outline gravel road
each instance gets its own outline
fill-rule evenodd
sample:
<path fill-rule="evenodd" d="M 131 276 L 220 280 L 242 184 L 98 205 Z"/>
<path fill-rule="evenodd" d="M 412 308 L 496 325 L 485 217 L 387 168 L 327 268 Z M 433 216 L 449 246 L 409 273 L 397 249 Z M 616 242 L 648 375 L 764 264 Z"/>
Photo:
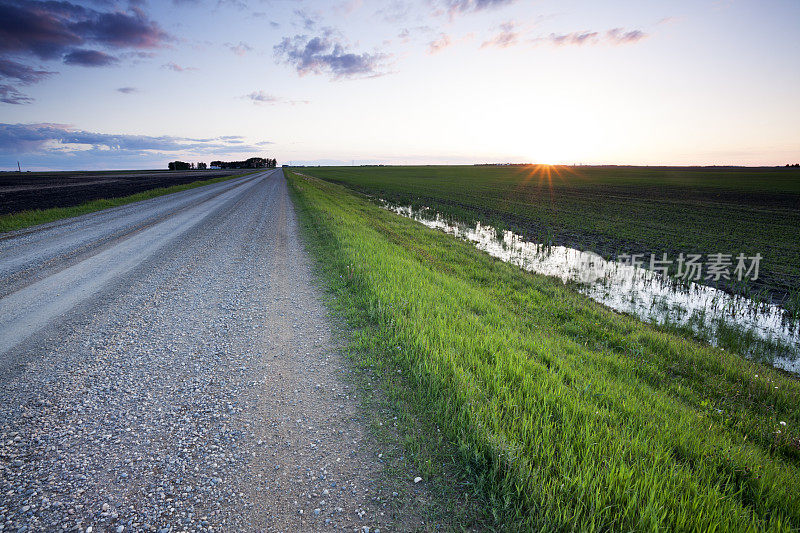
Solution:
<path fill-rule="evenodd" d="M 354 392 L 345 375 L 349 370 L 338 351 L 298 233 L 282 170 L 278 169 L 0 237 L 0 531 L 265 531 L 388 530 L 390 501 L 376 488 L 382 465 L 372 450 Z"/>

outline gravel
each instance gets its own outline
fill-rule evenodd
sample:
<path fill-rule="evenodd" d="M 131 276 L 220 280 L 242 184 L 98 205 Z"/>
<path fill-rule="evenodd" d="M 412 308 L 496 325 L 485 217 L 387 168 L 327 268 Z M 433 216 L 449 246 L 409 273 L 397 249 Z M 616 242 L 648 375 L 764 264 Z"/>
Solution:
<path fill-rule="evenodd" d="M 139 261 L 70 303 L 34 333 L 0 354 L 0 531 L 151 531 L 155 532 L 240 530 L 389 531 L 388 497 L 377 490 L 381 466 L 370 444 L 353 387 L 348 384 L 349 368 L 337 350 L 318 289 L 313 285 L 309 261 L 298 238 L 297 224 L 281 170 L 269 172 L 220 203 L 215 204 L 177 238 L 162 236 Z M 97 248 L 112 251 L 134 237 L 128 233 Z M 74 220 L 76 232 L 92 222 L 89 216 Z M 5 285 L 21 283 L 11 272 Z"/>

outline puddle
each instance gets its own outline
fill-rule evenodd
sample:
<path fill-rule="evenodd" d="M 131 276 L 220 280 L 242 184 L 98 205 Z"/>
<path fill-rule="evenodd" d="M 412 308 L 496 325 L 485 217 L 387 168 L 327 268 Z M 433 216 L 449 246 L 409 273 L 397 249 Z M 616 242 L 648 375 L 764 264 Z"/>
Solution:
<path fill-rule="evenodd" d="M 492 256 L 530 271 L 558 278 L 565 282 L 575 282 L 579 291 L 609 308 L 636 316 L 651 323 L 690 330 L 697 336 L 716 346 L 726 347 L 791 372 L 800 373 L 800 321 L 792 319 L 778 306 L 758 302 L 701 284 L 675 280 L 653 271 L 607 260 L 596 254 L 562 246 L 547 246 L 523 240 L 520 236 L 509 231 L 498 232 L 491 226 L 479 224 L 471 226 L 445 219 L 431 209 L 416 210 L 383 202 L 385 208 L 433 228 L 473 243 Z"/>

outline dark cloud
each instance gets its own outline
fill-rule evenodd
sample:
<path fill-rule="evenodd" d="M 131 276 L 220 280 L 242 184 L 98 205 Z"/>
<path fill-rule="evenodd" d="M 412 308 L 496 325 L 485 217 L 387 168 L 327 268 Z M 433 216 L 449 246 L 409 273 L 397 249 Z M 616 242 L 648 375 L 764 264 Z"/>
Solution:
<path fill-rule="evenodd" d="M 114 48 L 152 49 L 161 47 L 168 37 L 155 23 L 147 19 L 144 13 L 139 8 L 135 8 L 129 13 L 102 13 L 87 20 L 76 23 L 73 27 L 87 39 Z"/>
<path fill-rule="evenodd" d="M 142 1 L 128 0 L 126 9 L 113 1 L 93 2 L 100 7 L 96 9 L 61 0 L 0 0 L 0 77 L 16 79 L 17 83 L 28 84 L 41 81 L 54 73 L 21 63 L 24 59 L 53 60 L 60 59 L 67 65 L 91 66 L 95 67 L 108 66 L 118 62 L 120 58 L 107 52 L 133 49 L 138 51 L 163 47 L 171 38 L 141 10 Z M 5 85 L 2 101 L 6 103 L 27 103 L 32 99 L 22 96 L 14 86 Z"/>
<path fill-rule="evenodd" d="M 0 102 L 11 104 L 24 104 L 31 103 L 33 99 L 21 93 L 13 86 L 6 84 L 0 84 Z"/>
<path fill-rule="evenodd" d="M 41 59 L 52 59 L 58 57 L 71 46 L 82 44 L 85 40 L 68 26 L 86 16 L 88 9 L 65 2 L 53 2 L 49 4 L 42 2 L 18 2 L 12 1 L 0 3 L 0 53 L 29 53 Z"/>
<path fill-rule="evenodd" d="M 140 92 L 141 91 L 137 88 L 133 87 L 122 87 L 115 90 L 123 94 L 132 94 Z"/>
<path fill-rule="evenodd" d="M 154 136 L 119 134 L 107 134 L 77 130 L 62 124 L 14 124 L 0 123 L 0 151 L 7 153 L 24 154 L 47 152 L 54 146 L 58 146 L 60 153 L 81 153 L 91 150 L 129 154 L 152 152 L 206 152 L 217 151 L 254 152 L 259 150 L 258 146 L 247 144 L 242 136 L 230 136 L 201 139 L 167 136 Z"/>
<path fill-rule="evenodd" d="M 117 58 L 100 51 L 94 50 L 83 50 L 77 49 L 65 55 L 63 60 L 65 64 L 92 67 L 101 67 L 110 65 L 118 62 Z"/>
<path fill-rule="evenodd" d="M 482 43 L 481 48 L 489 47 L 492 46 L 502 48 L 506 48 L 517 44 L 519 39 L 520 33 L 516 29 L 516 24 L 512 21 L 500 25 L 500 31 L 492 38 Z"/>
<path fill-rule="evenodd" d="M 317 37 L 309 37 L 305 35 L 297 35 L 292 38 L 286 37 L 274 48 L 275 57 L 277 61 L 293 66 L 301 76 L 309 73 L 330 75 L 332 79 L 359 77 L 372 77 L 382 75 L 381 69 L 388 55 L 379 53 L 354 53 L 348 50 L 348 46 L 333 35 L 330 30 Z"/>
<path fill-rule="evenodd" d="M 0 77 L 14 79 L 16 79 L 19 83 L 28 84 L 36 83 L 56 73 L 54 72 L 35 69 L 29 66 L 7 59 L 0 58 Z"/>
<path fill-rule="evenodd" d="M 148 19 L 141 9 L 133 7 L 127 12 L 101 12 L 64 1 L 36 1 L 6 0 L 0 6 L 0 53 L 29 54 L 42 59 L 53 59 L 69 52 L 71 48 L 91 42 L 113 48 L 159 48 L 170 38 L 156 23 Z"/>
<path fill-rule="evenodd" d="M 243 96 L 243 98 L 250 100 L 253 104 L 260 105 L 265 104 L 272 105 L 282 103 L 294 105 L 311 103 L 307 100 L 294 100 L 275 96 L 260 90 Z"/>

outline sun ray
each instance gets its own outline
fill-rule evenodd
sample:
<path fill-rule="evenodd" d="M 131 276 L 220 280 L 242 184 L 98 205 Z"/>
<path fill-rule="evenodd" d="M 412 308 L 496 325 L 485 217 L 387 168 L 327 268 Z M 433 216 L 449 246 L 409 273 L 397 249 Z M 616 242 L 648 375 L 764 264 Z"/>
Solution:
<path fill-rule="evenodd" d="M 536 180 L 538 189 L 542 189 L 546 185 L 551 194 L 553 190 L 553 181 L 554 175 L 559 181 L 566 182 L 569 177 L 575 177 L 580 178 L 580 175 L 575 168 L 565 165 L 535 164 L 523 166 L 521 179 L 515 188 L 515 192 L 519 192 L 528 191 L 531 181 Z"/>

